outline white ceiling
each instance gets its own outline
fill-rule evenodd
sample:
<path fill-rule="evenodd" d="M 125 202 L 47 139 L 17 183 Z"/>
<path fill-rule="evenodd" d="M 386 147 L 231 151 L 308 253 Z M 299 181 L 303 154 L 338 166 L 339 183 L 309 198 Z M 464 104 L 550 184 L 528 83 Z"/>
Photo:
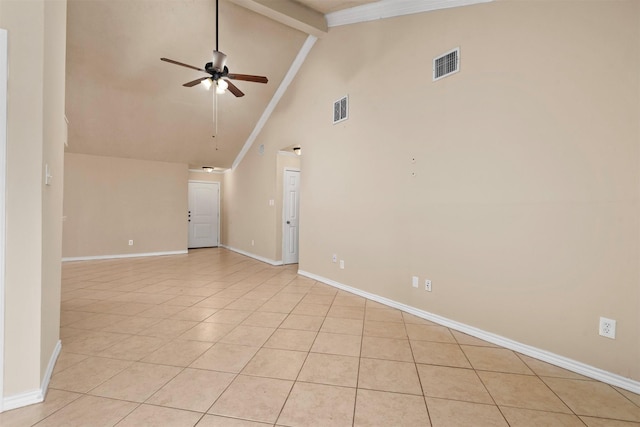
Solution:
<path fill-rule="evenodd" d="M 200 86 L 185 88 L 181 84 L 205 76 L 200 72 L 160 61 L 161 56 L 200 67 L 211 60 L 211 53 L 215 46 L 215 0 L 68 0 L 66 108 L 69 125 L 69 152 L 161 161 L 184 162 L 197 169 L 204 165 L 229 168 L 249 136 L 307 37 L 304 33 L 225 0 L 220 0 L 219 49 L 228 55 L 227 63 L 232 73 L 254 74 L 268 76 L 269 84 L 234 81 L 247 96 L 238 99 L 229 92 L 218 97 L 218 129 L 215 139 L 212 109 L 212 94 Z M 302 4 L 324 14 L 370 2 L 373 0 L 298 0 Z"/>

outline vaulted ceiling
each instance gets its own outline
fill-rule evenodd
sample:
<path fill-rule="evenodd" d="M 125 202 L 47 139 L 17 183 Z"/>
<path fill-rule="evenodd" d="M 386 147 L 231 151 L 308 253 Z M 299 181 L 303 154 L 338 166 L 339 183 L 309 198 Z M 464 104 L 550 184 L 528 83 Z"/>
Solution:
<path fill-rule="evenodd" d="M 307 37 L 306 33 L 239 5 L 247 1 L 260 5 L 265 0 L 221 0 L 219 7 L 219 49 L 228 55 L 227 64 L 232 73 L 254 74 L 268 76 L 269 84 L 233 81 L 247 95 L 238 99 L 228 92 L 218 96 L 217 129 L 214 124 L 213 93 L 198 85 L 190 88 L 182 87 L 183 83 L 205 76 L 202 72 L 159 61 L 162 56 L 201 68 L 210 61 L 215 45 L 215 0 L 69 0 L 67 23 L 67 57 L 66 112 L 69 122 L 69 152 L 160 161 L 183 162 L 197 169 L 204 165 L 225 168 L 230 167 L 250 135 Z M 300 0 L 294 6 L 302 6 L 316 16 L 372 2 L 372 0 Z M 289 3 L 293 0 L 269 0 Z"/>

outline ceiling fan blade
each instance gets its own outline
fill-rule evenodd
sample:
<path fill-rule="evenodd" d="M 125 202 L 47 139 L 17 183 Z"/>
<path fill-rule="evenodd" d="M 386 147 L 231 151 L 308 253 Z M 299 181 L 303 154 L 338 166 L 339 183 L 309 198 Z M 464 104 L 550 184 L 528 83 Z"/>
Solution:
<path fill-rule="evenodd" d="M 201 68 L 200 68 L 183 63 L 166 58 L 159 58 L 163 61 L 171 63 L 177 65 L 189 68 L 207 73 L 207 71 Z"/>
<path fill-rule="evenodd" d="M 234 95 L 237 97 L 241 97 L 245 95 L 242 91 L 231 82 L 229 80 L 225 79 L 228 85 L 227 89 Z"/>
<path fill-rule="evenodd" d="M 197 85 L 203 81 L 211 77 L 203 77 L 183 84 L 184 87 L 192 87 Z"/>
<path fill-rule="evenodd" d="M 240 80 L 252 82 L 263 83 L 267 83 L 268 81 L 267 77 L 261 76 L 231 73 L 226 76 L 230 79 Z"/>

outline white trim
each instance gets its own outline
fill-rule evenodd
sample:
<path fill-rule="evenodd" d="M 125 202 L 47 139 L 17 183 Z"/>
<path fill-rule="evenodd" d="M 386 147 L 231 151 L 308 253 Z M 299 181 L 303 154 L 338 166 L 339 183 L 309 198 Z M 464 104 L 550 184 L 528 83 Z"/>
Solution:
<path fill-rule="evenodd" d="M 3 399 L 3 409 L 6 411 L 34 404 L 44 402 L 44 396 L 41 389 L 37 389 L 29 392 L 26 392 L 11 396 L 9 396 Z"/>
<path fill-rule="evenodd" d="M 188 182 L 199 183 L 212 184 L 210 183 L 217 184 L 222 184 L 218 181 L 214 181 L 198 180 L 188 180 Z"/>
<path fill-rule="evenodd" d="M 0 212 L 0 413 L 5 409 L 4 404 L 4 342 L 5 282 L 5 251 L 6 239 L 5 235 L 6 205 L 6 157 L 7 135 L 7 92 L 8 70 L 8 32 L 4 29 L 0 29 L 0 172 Z"/>
<path fill-rule="evenodd" d="M 42 380 L 41 386 L 39 389 L 28 392 L 22 393 L 4 398 L 2 402 L 3 408 L 5 410 L 10 410 L 29 405 L 43 402 L 46 395 L 51 376 L 60 353 L 62 345 L 60 340 L 58 340 L 50 358 L 46 371 Z"/>
<path fill-rule="evenodd" d="M 521 343 L 435 314 L 412 307 L 402 303 L 346 285 L 299 269 L 298 274 L 321 282 L 326 284 L 380 303 L 401 310 L 419 317 L 478 338 L 568 370 L 605 383 L 619 387 L 640 395 L 640 381 L 636 381 L 557 354 Z"/>
<path fill-rule="evenodd" d="M 116 259 L 125 258 L 148 257 L 156 256 L 177 255 L 187 254 L 189 250 L 180 250 L 178 251 L 155 252 L 147 253 L 118 254 L 108 255 L 92 256 L 72 257 L 68 257 L 62 258 L 62 262 L 80 261 L 95 260 Z"/>
<path fill-rule="evenodd" d="M 42 381 L 41 388 L 43 397 L 46 395 L 51 377 L 62 348 L 61 340 L 58 340 L 50 358 L 45 374 Z"/>
<path fill-rule="evenodd" d="M 277 152 L 278 155 L 281 155 L 289 157 L 299 158 L 300 156 L 297 155 L 293 152 L 280 150 L 280 151 Z"/>
<path fill-rule="evenodd" d="M 235 248 L 225 245 L 220 245 L 220 247 L 240 254 L 257 260 L 274 266 L 279 266 L 283 265 L 282 260 L 278 261 L 273 260 L 254 254 Z"/>
<path fill-rule="evenodd" d="M 491 2 L 494 0 L 382 0 L 377 2 L 338 11 L 325 15 L 328 27 L 333 27 L 388 18 L 418 13 L 450 8 Z"/>
<path fill-rule="evenodd" d="M 288 87 L 293 80 L 306 58 L 311 49 L 317 40 L 317 37 L 309 35 L 305 41 L 278 88 L 256 124 L 252 132 L 234 161 L 231 169 L 235 169 L 240 163 L 260 133 L 280 100 L 285 93 Z"/>

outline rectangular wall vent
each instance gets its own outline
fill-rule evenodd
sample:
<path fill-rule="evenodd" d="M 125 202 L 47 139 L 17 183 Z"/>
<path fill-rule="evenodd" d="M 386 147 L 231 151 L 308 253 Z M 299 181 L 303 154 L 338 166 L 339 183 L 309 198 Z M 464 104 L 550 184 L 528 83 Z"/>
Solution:
<path fill-rule="evenodd" d="M 344 97 L 334 102 L 333 111 L 333 123 L 335 124 L 348 119 L 348 96 L 344 96 Z"/>
<path fill-rule="evenodd" d="M 456 48 L 438 57 L 434 58 L 433 63 L 433 81 L 435 81 L 455 73 L 459 71 L 460 55 L 460 49 Z"/>

